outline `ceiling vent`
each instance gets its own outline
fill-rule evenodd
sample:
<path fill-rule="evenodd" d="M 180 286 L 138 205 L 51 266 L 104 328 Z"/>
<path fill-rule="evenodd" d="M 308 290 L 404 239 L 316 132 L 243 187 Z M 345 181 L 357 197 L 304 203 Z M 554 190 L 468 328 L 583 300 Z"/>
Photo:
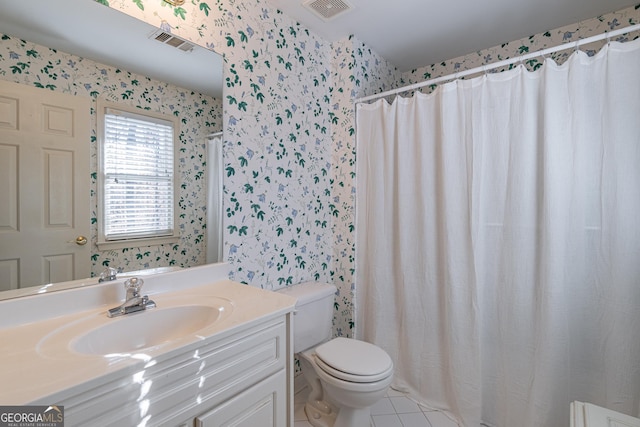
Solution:
<path fill-rule="evenodd" d="M 194 45 L 185 40 L 181 38 L 161 30 L 158 30 L 152 34 L 149 38 L 154 39 L 160 42 L 181 50 L 185 52 L 190 52 L 194 49 Z"/>
<path fill-rule="evenodd" d="M 309 9 L 322 19 L 326 21 L 334 18 L 339 15 L 352 9 L 352 6 L 344 0 L 307 0 L 302 5 Z"/>

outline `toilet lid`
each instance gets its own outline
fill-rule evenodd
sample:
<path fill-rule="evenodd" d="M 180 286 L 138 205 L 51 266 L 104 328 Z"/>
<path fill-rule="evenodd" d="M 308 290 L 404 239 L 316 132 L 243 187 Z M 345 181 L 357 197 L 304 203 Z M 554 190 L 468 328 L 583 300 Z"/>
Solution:
<path fill-rule="evenodd" d="M 347 380 L 359 382 L 371 382 L 379 380 L 388 376 L 392 373 L 393 368 L 393 364 L 388 354 L 380 348 L 374 345 L 359 340 L 343 338 L 336 338 L 315 348 L 316 357 L 323 363 L 318 363 L 319 366 L 329 373 Z M 333 369 L 324 369 L 323 364 Z M 347 374 L 342 376 L 340 373 Z"/>

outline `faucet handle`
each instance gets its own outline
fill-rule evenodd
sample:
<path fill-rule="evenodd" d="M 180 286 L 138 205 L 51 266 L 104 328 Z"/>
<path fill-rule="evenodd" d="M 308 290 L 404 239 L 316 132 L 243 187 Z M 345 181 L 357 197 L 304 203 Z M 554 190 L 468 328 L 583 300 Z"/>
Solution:
<path fill-rule="evenodd" d="M 139 292 L 142 287 L 143 284 L 144 286 L 144 280 L 138 277 L 133 277 L 124 281 L 124 288 L 128 290 L 131 289 L 137 291 L 135 292 Z"/>
<path fill-rule="evenodd" d="M 99 282 L 109 281 L 116 280 L 116 275 L 120 272 L 116 269 L 111 267 L 106 267 L 101 273 L 99 276 Z"/>
<path fill-rule="evenodd" d="M 144 282 L 141 278 L 135 277 L 133 277 L 128 279 L 124 282 L 124 286 L 127 291 L 127 293 L 131 292 L 136 296 L 138 296 L 141 289 L 144 283 Z"/>

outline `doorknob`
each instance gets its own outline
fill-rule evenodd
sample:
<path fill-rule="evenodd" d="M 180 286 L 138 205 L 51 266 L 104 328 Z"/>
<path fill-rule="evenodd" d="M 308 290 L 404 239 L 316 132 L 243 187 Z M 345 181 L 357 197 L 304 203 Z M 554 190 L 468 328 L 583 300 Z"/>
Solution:
<path fill-rule="evenodd" d="M 87 242 L 87 238 L 83 236 L 78 236 L 75 240 L 71 240 L 67 242 L 70 243 L 75 243 L 78 245 L 82 246 L 86 244 Z"/>

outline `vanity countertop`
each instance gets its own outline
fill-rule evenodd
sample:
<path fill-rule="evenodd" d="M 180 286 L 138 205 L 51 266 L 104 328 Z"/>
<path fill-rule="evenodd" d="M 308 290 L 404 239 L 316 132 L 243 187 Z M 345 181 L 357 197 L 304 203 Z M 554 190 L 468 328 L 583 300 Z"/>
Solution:
<path fill-rule="evenodd" d="M 119 318 L 109 319 L 106 315 L 107 310 L 120 302 L 105 303 L 67 314 L 52 311 L 53 317 L 38 318 L 34 321 L 0 325 L 0 405 L 52 404 L 57 402 L 47 402 L 47 398 L 63 390 L 72 389 L 79 386 L 90 387 L 103 383 L 109 374 L 120 371 L 132 373 L 171 357 L 178 352 L 193 351 L 196 356 L 198 348 L 217 339 L 222 339 L 247 327 L 293 311 L 297 300 L 284 294 L 262 290 L 225 279 L 174 290 L 155 291 L 151 289 L 149 294 L 158 306 L 150 311 L 185 304 L 206 304 L 208 300 L 224 301 L 227 307 L 218 320 L 184 336 L 158 345 L 133 351 L 108 354 L 84 354 L 71 349 L 69 338 L 73 329 L 117 322 Z M 73 290 L 59 292 L 56 298 L 74 298 Z M 20 305 L 17 309 L 29 308 L 28 301 L 15 300 Z M 125 316 L 146 316 L 146 311 Z M 8 305 L 12 301 L 2 301 L 7 308 L 16 309 Z M 183 277 L 173 272 L 172 280 Z"/>

